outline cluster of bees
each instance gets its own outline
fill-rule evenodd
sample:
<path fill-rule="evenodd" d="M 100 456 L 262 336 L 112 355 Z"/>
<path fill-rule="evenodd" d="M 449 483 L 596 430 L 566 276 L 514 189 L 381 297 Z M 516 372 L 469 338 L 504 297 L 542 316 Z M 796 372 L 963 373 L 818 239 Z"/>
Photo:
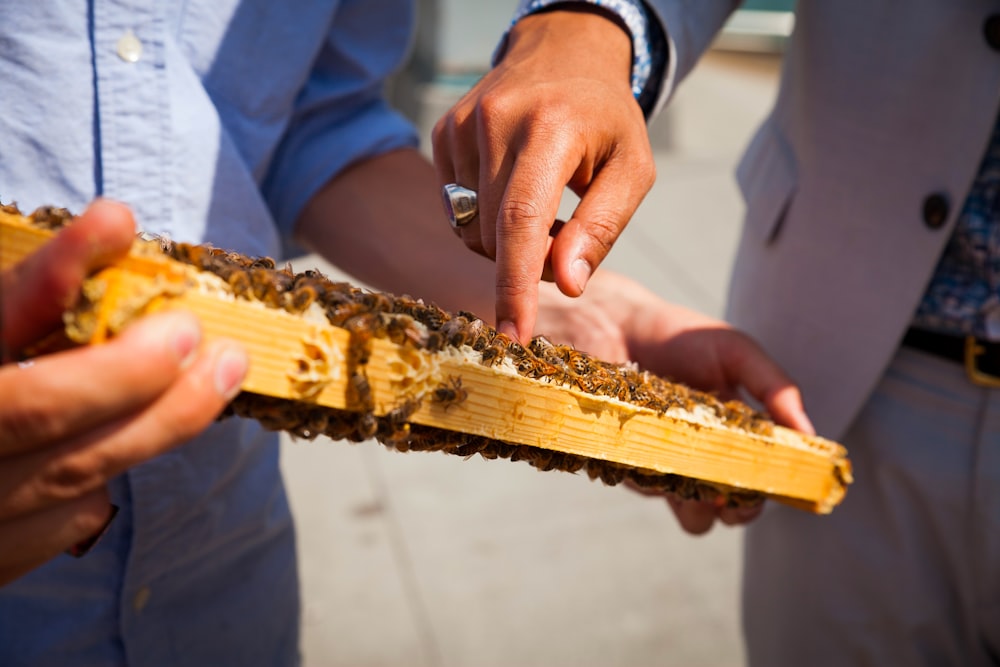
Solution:
<path fill-rule="evenodd" d="M 524 347 L 470 312 L 460 311 L 454 314 L 418 299 L 361 289 L 344 282 L 334 282 L 318 271 L 294 272 L 290 266 L 278 267 L 270 257 L 253 258 L 207 246 L 161 241 L 162 252 L 176 260 L 214 274 L 227 283 L 235 297 L 256 301 L 297 315 L 318 306 L 331 324 L 350 332 L 347 366 L 350 376 L 348 401 L 354 410 L 338 410 L 305 401 L 292 401 L 242 392 L 224 413 L 255 419 L 266 429 L 286 431 L 297 437 L 311 439 L 320 435 L 357 442 L 373 438 L 398 451 L 440 451 L 465 457 L 477 454 L 488 459 L 524 460 L 540 470 L 582 472 L 611 486 L 624 482 L 645 490 L 676 493 L 679 497 L 711 500 L 723 494 L 731 506 L 759 502 L 760 493 L 724 489 L 696 479 L 636 468 L 612 462 L 411 423 L 408 418 L 421 406 L 422 399 L 405 397 L 385 415 L 376 415 L 366 372 L 374 337 L 434 353 L 448 348 L 471 348 L 486 367 L 508 362 L 521 376 L 619 400 L 664 414 L 675 407 L 689 412 L 706 409 L 728 426 L 764 435 L 770 435 L 774 425 L 766 416 L 737 401 L 723 402 L 715 397 L 663 379 L 629 365 L 607 363 L 568 346 L 555 344 L 540 335 Z M 425 395 L 446 408 L 467 398 L 460 378 L 451 377 Z M 73 218 L 66 210 L 46 207 L 30 216 L 34 223 L 54 230 Z"/>
<path fill-rule="evenodd" d="M 720 495 L 719 487 L 695 479 L 636 468 L 612 462 L 411 423 L 408 418 L 421 406 L 421 399 L 405 398 L 385 415 L 376 416 L 365 370 L 374 337 L 434 353 L 449 348 L 472 348 L 484 366 L 495 366 L 507 360 L 520 375 L 539 381 L 568 386 L 596 395 L 605 396 L 663 413 L 675 407 L 690 412 L 705 408 L 729 426 L 769 436 L 774 425 L 766 416 L 737 401 L 724 402 L 707 393 L 696 391 L 631 366 L 605 362 L 567 345 L 557 345 L 538 335 L 525 347 L 499 331 L 471 312 L 450 313 L 424 300 L 361 289 L 345 282 L 334 282 L 318 271 L 295 272 L 289 267 L 277 267 L 271 258 L 253 258 L 205 246 L 165 243 L 164 250 L 170 257 L 217 275 L 228 284 L 237 298 L 251 299 L 295 314 L 317 305 L 330 323 L 346 330 L 351 334 L 347 363 L 354 410 L 337 410 L 305 402 L 295 402 L 246 393 L 235 398 L 227 413 L 257 419 L 266 429 L 287 431 L 294 436 L 309 439 L 320 435 L 357 442 L 373 438 L 398 451 L 440 451 L 465 457 L 477 454 L 485 458 L 525 461 L 539 469 L 581 472 L 612 486 L 626 481 L 645 490 L 668 491 L 685 498 L 712 499 Z M 451 377 L 430 392 L 428 398 L 447 407 L 467 398 L 460 379 Z M 726 490 L 725 495 L 731 505 L 759 502 L 760 494 Z"/>
<path fill-rule="evenodd" d="M 36 209 L 29 217 L 29 219 L 33 225 L 39 228 L 54 231 L 60 229 L 70 222 L 75 217 L 68 209 L 51 206 L 44 206 Z M 22 215 L 22 214 L 15 203 L 4 204 L 0 202 L 0 211 L 13 215 Z"/>

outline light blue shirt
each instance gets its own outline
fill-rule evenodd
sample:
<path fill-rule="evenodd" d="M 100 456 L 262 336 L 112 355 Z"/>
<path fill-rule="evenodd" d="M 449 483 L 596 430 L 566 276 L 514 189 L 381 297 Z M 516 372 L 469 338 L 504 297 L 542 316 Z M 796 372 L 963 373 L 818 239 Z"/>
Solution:
<path fill-rule="evenodd" d="M 347 165 L 365 157 L 417 142 L 414 129 L 381 98 L 382 80 L 400 63 L 409 44 L 413 9 L 407 0 L 185 0 L 115 0 L 20 2 L 3 0 L 0 27 L 0 197 L 29 210 L 46 203 L 81 211 L 98 194 L 130 203 L 143 229 L 184 241 L 208 242 L 254 255 L 278 256 L 301 209 L 314 192 Z M 110 493 L 121 510 L 105 539 L 82 560 L 63 556 L 0 590 L 0 665 L 281 665 L 297 663 L 299 605 L 292 524 L 279 473 L 277 439 L 254 423 L 231 419 L 216 424 L 204 436 L 113 481 Z"/>

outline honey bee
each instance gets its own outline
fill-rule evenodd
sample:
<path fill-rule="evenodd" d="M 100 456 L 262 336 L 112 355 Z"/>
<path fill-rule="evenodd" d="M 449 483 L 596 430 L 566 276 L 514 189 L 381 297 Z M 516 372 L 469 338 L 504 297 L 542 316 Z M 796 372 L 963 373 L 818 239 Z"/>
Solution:
<path fill-rule="evenodd" d="M 466 336 L 470 346 L 475 351 L 480 352 L 492 342 L 497 332 L 490 327 L 481 319 L 477 319 L 470 322 L 465 331 Z"/>
<path fill-rule="evenodd" d="M 311 304 L 315 302 L 318 296 L 316 289 L 310 285 L 302 285 L 284 294 L 283 301 L 284 308 L 289 312 L 296 314 L 304 312 Z"/>
<path fill-rule="evenodd" d="M 587 459 L 581 456 L 563 453 L 559 468 L 559 469 L 574 474 L 580 470 L 585 466 Z"/>
<path fill-rule="evenodd" d="M 365 409 L 370 411 L 374 403 L 373 397 L 368 377 L 364 372 L 359 371 L 352 374 L 349 381 L 352 403 Z"/>
<path fill-rule="evenodd" d="M 519 358 L 515 363 L 515 368 L 520 375 L 528 377 L 533 377 L 536 366 L 538 366 L 540 362 L 536 359 L 528 357 Z"/>
<path fill-rule="evenodd" d="M 503 459 L 509 459 L 513 454 L 518 445 L 501 441 L 494 441 L 493 448 L 497 457 Z"/>
<path fill-rule="evenodd" d="M 468 341 L 468 334 L 467 329 L 470 321 L 464 315 L 458 315 L 443 324 L 440 331 L 447 344 L 453 347 L 460 347 Z"/>
<path fill-rule="evenodd" d="M 227 281 L 231 290 L 236 297 L 248 300 L 252 299 L 254 295 L 252 282 L 249 275 L 243 271 L 234 271 L 228 276 Z"/>
<path fill-rule="evenodd" d="M 273 259 L 265 256 L 254 258 L 252 261 L 249 268 L 255 269 L 259 268 L 266 269 L 275 269 L 275 263 Z"/>
<path fill-rule="evenodd" d="M 70 223 L 74 217 L 72 213 L 64 208 L 49 206 L 43 206 L 38 208 L 29 216 L 33 224 L 44 229 L 53 230 L 58 230 Z"/>
<path fill-rule="evenodd" d="M 543 472 L 558 470 L 574 473 L 582 467 L 584 462 L 583 458 L 562 452 L 545 450 L 543 455 L 534 464 L 536 468 Z"/>
<path fill-rule="evenodd" d="M 415 425 L 411 425 L 410 435 L 406 442 L 406 446 L 410 449 L 416 451 L 428 451 L 437 448 L 441 432 L 437 429 Z"/>
<path fill-rule="evenodd" d="M 348 437 L 354 441 L 361 441 L 369 439 L 376 435 L 378 428 L 378 420 L 372 411 L 365 411 L 356 416 L 354 432 Z"/>
<path fill-rule="evenodd" d="M 536 360 L 535 364 L 531 371 L 531 373 L 528 377 L 539 380 L 543 379 L 553 383 L 560 384 L 566 380 L 567 376 L 564 370 L 540 360 Z"/>
<path fill-rule="evenodd" d="M 206 245 L 195 245 L 184 243 L 166 241 L 166 251 L 170 257 L 176 260 L 196 267 L 202 270 L 207 270 L 212 264 L 213 255 L 211 247 Z"/>
<path fill-rule="evenodd" d="M 368 363 L 372 348 L 372 340 L 380 332 L 384 332 L 384 325 L 381 318 L 377 313 L 363 312 L 350 317 L 342 326 L 351 334 L 347 357 L 348 367 L 363 366 Z"/>
<path fill-rule="evenodd" d="M 564 360 L 571 372 L 579 376 L 586 376 L 592 372 L 593 366 L 589 357 L 584 353 L 578 351 L 571 347 L 567 347 L 563 349 Z"/>
<path fill-rule="evenodd" d="M 548 340 L 545 336 L 538 335 L 531 340 L 527 349 L 533 354 L 548 364 L 560 367 L 565 367 L 565 362 L 560 355 L 559 348 Z"/>
<path fill-rule="evenodd" d="M 424 336 L 420 330 L 416 328 L 414 319 L 408 315 L 402 314 L 397 314 L 389 317 L 386 323 L 386 334 L 391 341 L 397 344 L 409 344 L 416 347 L 423 347 L 424 343 Z"/>
<path fill-rule="evenodd" d="M 446 340 L 443 334 L 439 331 L 430 330 L 424 340 L 424 348 L 431 352 L 438 352 L 442 350 L 446 344 Z"/>
<path fill-rule="evenodd" d="M 289 264 L 281 269 L 276 269 L 271 272 L 270 278 L 276 290 L 283 293 L 290 291 L 294 288 L 295 280 L 295 276 Z"/>
<path fill-rule="evenodd" d="M 339 411 L 331 411 L 329 419 L 323 434 L 335 440 L 349 439 L 356 430 L 355 424 L 356 418 L 352 412 Z"/>
<path fill-rule="evenodd" d="M 486 366 L 491 367 L 496 365 L 502 361 L 504 357 L 503 348 L 496 346 L 488 346 L 481 351 L 480 356 L 481 363 Z"/>
<path fill-rule="evenodd" d="M 344 302 L 335 302 L 331 303 L 329 298 L 324 298 L 324 307 L 326 316 L 328 321 L 335 326 L 345 327 L 347 321 L 363 312 L 363 307 L 359 304 L 350 301 Z"/>
<path fill-rule="evenodd" d="M 464 402 L 468 396 L 468 392 L 462 386 L 462 382 L 461 377 L 449 376 L 447 381 L 442 383 L 434 389 L 432 397 L 434 402 L 441 404 L 446 410 L 452 406 Z"/>
<path fill-rule="evenodd" d="M 423 311 L 420 321 L 432 330 L 439 330 L 444 323 L 450 319 L 450 315 L 446 312 L 432 304 Z"/>
<path fill-rule="evenodd" d="M 491 444 L 490 439 L 480 436 L 471 436 L 456 447 L 455 454 L 467 458 L 480 453 Z"/>
<path fill-rule="evenodd" d="M 388 412 L 383 419 L 386 429 L 386 433 L 393 434 L 401 429 L 409 427 L 408 420 L 421 406 L 421 400 L 414 398 L 408 398 Z"/>
<path fill-rule="evenodd" d="M 310 412 L 304 424 L 306 431 L 311 434 L 306 438 L 312 439 L 319 435 L 326 433 L 330 422 L 331 411 L 323 408 L 318 408 L 311 411 Z"/>
<path fill-rule="evenodd" d="M 382 312 L 392 312 L 393 308 L 393 301 L 391 297 L 383 293 L 370 291 L 363 291 L 358 295 L 357 302 L 363 305 L 367 310 Z"/>
<path fill-rule="evenodd" d="M 282 301 L 281 296 L 273 279 L 273 272 L 263 268 L 258 267 L 249 269 L 249 277 L 252 288 L 253 296 L 259 301 L 271 307 L 280 307 Z"/>

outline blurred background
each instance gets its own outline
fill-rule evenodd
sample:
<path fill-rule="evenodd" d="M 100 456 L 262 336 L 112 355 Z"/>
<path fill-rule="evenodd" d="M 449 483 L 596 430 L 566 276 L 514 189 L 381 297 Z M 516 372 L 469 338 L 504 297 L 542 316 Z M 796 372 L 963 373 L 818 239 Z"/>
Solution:
<path fill-rule="evenodd" d="M 562 472 L 542 473 L 523 463 L 460 458 L 437 453 L 395 453 L 373 442 L 290 441 L 282 442 L 282 464 L 297 525 L 303 593 L 303 653 L 305 667 L 374 666 L 441 667 L 540 666 L 737 666 L 745 663 L 739 627 L 741 530 L 719 526 L 702 538 L 682 533 L 665 503 Z M 763 0 L 745 3 L 664 112 L 650 127 L 659 179 L 604 265 L 635 278 L 669 300 L 720 316 L 743 207 L 732 173 L 739 156 L 774 99 L 784 44 L 792 28 L 791 1 Z M 418 124 L 426 141 L 433 123 L 488 69 L 490 56 L 516 7 L 516 0 L 419 0 L 419 30 L 409 65 L 391 84 L 394 102 Z M 316 267 L 335 276 L 350 279 L 312 256 L 295 261 L 296 270 Z M 567 215 L 575 201 L 570 193 L 563 204 Z"/>

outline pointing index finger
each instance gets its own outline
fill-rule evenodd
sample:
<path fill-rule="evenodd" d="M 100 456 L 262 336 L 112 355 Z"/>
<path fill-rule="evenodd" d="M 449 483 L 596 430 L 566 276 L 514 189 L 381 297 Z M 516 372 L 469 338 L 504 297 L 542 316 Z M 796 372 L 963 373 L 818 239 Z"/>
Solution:
<path fill-rule="evenodd" d="M 549 231 L 556 219 L 562 193 L 569 176 L 553 165 L 552 155 L 542 158 L 526 151 L 516 159 L 497 214 L 496 237 L 496 313 L 498 329 L 524 343 L 531 337 L 536 318 L 538 282 L 541 278 L 549 248 Z"/>

